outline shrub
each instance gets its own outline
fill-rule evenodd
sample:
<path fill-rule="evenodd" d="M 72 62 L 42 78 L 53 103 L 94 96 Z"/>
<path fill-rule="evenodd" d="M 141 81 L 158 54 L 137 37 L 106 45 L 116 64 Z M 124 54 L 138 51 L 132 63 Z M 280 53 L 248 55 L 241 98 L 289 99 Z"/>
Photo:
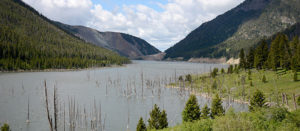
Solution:
<path fill-rule="evenodd" d="M 248 80 L 252 80 L 251 75 L 252 74 L 250 69 L 248 72 Z"/>
<path fill-rule="evenodd" d="M 201 117 L 202 119 L 206 119 L 210 118 L 210 107 L 209 109 L 206 103 L 205 105 L 202 109 L 201 113 Z"/>
<path fill-rule="evenodd" d="M 286 117 L 288 113 L 288 112 L 286 108 L 271 108 L 270 110 L 271 116 L 271 120 L 278 122 L 279 122 L 283 121 Z"/>
<path fill-rule="evenodd" d="M 10 129 L 9 125 L 5 123 L 1 128 L 1 131 L 10 131 Z"/>
<path fill-rule="evenodd" d="M 216 80 L 214 80 L 214 81 L 211 87 L 213 88 L 211 89 L 217 89 L 217 85 L 218 87 Z"/>
<path fill-rule="evenodd" d="M 189 82 L 192 82 L 192 77 L 189 73 L 188 76 L 187 74 L 185 80 Z"/>
<path fill-rule="evenodd" d="M 252 87 L 253 86 L 253 82 L 251 80 L 250 82 L 250 86 Z"/>
<path fill-rule="evenodd" d="M 254 111 L 254 109 L 258 107 L 261 108 L 259 107 L 264 107 L 265 105 L 265 97 L 263 93 L 261 91 L 257 90 L 256 91 L 250 101 L 249 111 L 250 109 L 250 111 Z"/>
<path fill-rule="evenodd" d="M 139 121 L 137 126 L 136 131 L 146 131 L 146 129 L 147 131 L 146 126 L 144 122 L 142 116 Z"/>
<path fill-rule="evenodd" d="M 293 77 L 294 75 L 293 79 L 295 82 L 299 80 L 298 79 L 297 72 L 294 72 L 294 73 Z"/>
<path fill-rule="evenodd" d="M 183 77 L 181 76 L 179 76 L 178 80 L 181 81 L 183 81 Z"/>
<path fill-rule="evenodd" d="M 262 82 L 265 83 L 267 82 L 266 77 L 267 76 L 263 75 Z"/>
<path fill-rule="evenodd" d="M 212 72 L 211 73 L 211 77 L 215 78 L 216 77 L 218 72 L 218 68 L 214 68 Z"/>
<path fill-rule="evenodd" d="M 300 107 L 300 96 L 299 95 L 297 99 L 297 103 Z"/>
<path fill-rule="evenodd" d="M 224 68 L 221 69 L 221 74 L 224 74 L 225 72 Z"/>

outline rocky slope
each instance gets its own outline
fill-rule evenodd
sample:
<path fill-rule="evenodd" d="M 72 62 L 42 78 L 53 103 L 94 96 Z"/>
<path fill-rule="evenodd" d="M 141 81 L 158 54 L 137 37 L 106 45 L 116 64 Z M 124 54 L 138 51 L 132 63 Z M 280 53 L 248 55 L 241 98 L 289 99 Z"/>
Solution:
<path fill-rule="evenodd" d="M 241 48 L 247 49 L 252 46 L 256 44 L 261 38 L 269 37 L 282 30 L 300 21 L 300 0 L 245 0 L 243 3 L 223 14 L 210 21 L 203 24 L 199 27 L 193 31 L 185 38 L 176 44 L 172 47 L 166 50 L 166 54 L 165 58 L 172 58 L 183 57 L 186 61 L 190 58 L 197 57 L 237 57 L 238 53 Z"/>
<path fill-rule="evenodd" d="M 86 41 L 95 45 L 109 49 L 118 53 L 123 56 L 127 57 L 131 59 L 138 59 L 143 58 L 143 56 L 151 55 L 156 54 L 161 52 L 144 40 L 134 36 L 122 33 L 114 32 L 101 32 L 94 29 L 82 26 L 73 26 L 56 22 L 56 26 L 57 25 L 66 31 Z"/>

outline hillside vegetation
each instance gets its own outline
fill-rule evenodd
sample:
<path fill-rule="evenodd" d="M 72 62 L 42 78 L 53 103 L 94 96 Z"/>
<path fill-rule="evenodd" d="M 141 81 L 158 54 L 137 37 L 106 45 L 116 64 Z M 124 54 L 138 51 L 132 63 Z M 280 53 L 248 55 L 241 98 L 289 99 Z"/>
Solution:
<path fill-rule="evenodd" d="M 63 31 L 52 24 L 50 20 L 41 15 L 31 7 L 19 0 L 1 0 L 0 5 L 0 70 L 20 70 L 42 69 L 55 68 L 59 69 L 80 68 L 107 66 L 113 64 L 119 64 L 119 65 L 130 62 L 127 58 L 122 57 L 106 49 L 101 48 L 85 42 Z"/>
<path fill-rule="evenodd" d="M 241 48 L 243 48 L 247 50 L 251 47 L 257 43 L 263 38 L 269 37 L 280 31 L 281 31 L 294 24 L 300 21 L 300 15 L 299 17 L 300 9 L 300 0 L 245 0 L 244 2 L 235 8 L 221 15 L 210 21 L 203 24 L 189 34 L 184 39 L 177 43 L 172 47 L 166 50 L 166 58 L 172 58 L 183 57 L 186 61 L 190 58 L 197 57 L 214 57 L 212 58 L 221 57 L 237 57 Z"/>

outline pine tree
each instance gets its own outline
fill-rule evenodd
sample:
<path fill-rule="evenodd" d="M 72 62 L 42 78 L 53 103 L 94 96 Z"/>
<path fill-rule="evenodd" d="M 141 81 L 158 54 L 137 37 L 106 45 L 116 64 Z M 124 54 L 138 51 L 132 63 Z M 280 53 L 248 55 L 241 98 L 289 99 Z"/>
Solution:
<path fill-rule="evenodd" d="M 280 64 L 280 66 L 285 69 L 289 69 L 290 65 L 290 61 L 291 61 L 290 59 L 291 57 L 289 48 L 288 39 L 286 35 L 283 35 L 280 40 L 279 45 L 279 54 L 280 60 L 279 58 Z"/>
<path fill-rule="evenodd" d="M 159 122 L 159 128 L 161 129 L 169 127 L 168 126 L 167 114 L 166 114 L 165 110 L 163 110 L 160 117 Z"/>
<path fill-rule="evenodd" d="M 248 69 L 252 69 L 254 66 L 254 58 L 255 52 L 254 48 L 250 48 L 249 52 L 247 56 L 247 67 Z"/>
<path fill-rule="evenodd" d="M 218 94 L 217 93 L 213 100 L 211 110 L 211 117 L 214 118 L 217 116 L 221 116 L 225 114 L 225 111 L 222 106 L 222 101 Z"/>
<path fill-rule="evenodd" d="M 268 46 L 265 40 L 263 40 L 259 46 L 255 49 L 254 62 L 254 66 L 258 69 L 262 69 L 264 66 L 266 62 L 268 55 Z"/>
<path fill-rule="evenodd" d="M 183 112 L 182 113 L 182 118 L 184 122 L 188 122 L 196 120 L 199 120 L 200 118 L 200 113 L 201 115 L 200 109 L 198 104 L 197 99 L 195 95 L 191 95 L 188 100 L 185 106 L 185 108 Z"/>
<path fill-rule="evenodd" d="M 263 93 L 259 90 L 256 90 L 256 91 L 253 96 L 250 100 L 250 104 L 249 109 L 250 111 L 254 111 L 254 109 L 258 107 L 260 108 L 265 106 L 265 97 Z"/>
<path fill-rule="evenodd" d="M 150 113 L 150 118 L 148 120 L 150 130 L 151 129 L 160 129 L 159 118 L 160 120 L 161 113 L 159 108 L 155 103 L 154 107 Z"/>
<path fill-rule="evenodd" d="M 299 43 L 295 46 L 296 45 L 292 46 L 297 48 L 294 48 L 293 53 L 291 60 L 291 67 L 294 71 L 298 71 L 300 66 L 300 42 L 297 42 Z"/>
<path fill-rule="evenodd" d="M 298 79 L 297 72 L 294 72 L 293 79 L 295 82 L 299 80 Z"/>
<path fill-rule="evenodd" d="M 146 131 L 146 129 L 147 131 L 146 126 L 144 122 L 142 116 L 139 120 L 136 130 L 137 131 Z"/>
<path fill-rule="evenodd" d="M 150 113 L 150 118 L 148 120 L 149 125 L 149 129 L 162 129 L 168 127 L 167 116 L 166 112 L 165 111 L 164 109 L 162 112 L 161 112 L 158 106 L 155 103 L 154 107 Z"/>
<path fill-rule="evenodd" d="M 201 118 L 204 119 L 208 119 L 210 116 L 210 110 L 207 105 L 206 103 L 205 105 L 202 109 Z"/>
<path fill-rule="evenodd" d="M 279 43 L 282 35 L 280 34 L 278 34 L 275 39 L 271 42 L 270 50 L 268 58 L 268 67 L 274 70 L 275 71 L 277 70 L 277 66 L 278 68 L 280 64 L 279 61 Z"/>
<path fill-rule="evenodd" d="M 239 55 L 240 61 L 240 66 L 241 68 L 245 68 L 246 67 L 246 63 L 245 56 L 244 49 L 242 48 Z"/>
<path fill-rule="evenodd" d="M 221 74 L 224 74 L 225 72 L 224 68 L 221 69 Z"/>
<path fill-rule="evenodd" d="M 230 65 L 228 68 L 227 72 L 228 74 L 232 74 L 233 72 L 233 65 Z"/>

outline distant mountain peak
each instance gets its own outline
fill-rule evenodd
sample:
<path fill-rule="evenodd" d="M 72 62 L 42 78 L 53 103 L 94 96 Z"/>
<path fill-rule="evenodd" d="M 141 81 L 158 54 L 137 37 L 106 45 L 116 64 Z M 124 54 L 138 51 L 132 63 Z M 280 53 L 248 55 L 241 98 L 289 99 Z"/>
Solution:
<path fill-rule="evenodd" d="M 55 22 L 57 26 L 58 26 L 64 30 L 88 42 L 98 46 L 103 47 L 118 53 L 119 54 L 126 57 L 133 59 L 143 58 L 143 56 L 151 55 L 155 54 L 160 53 L 160 51 L 146 41 L 142 39 L 128 34 L 116 32 L 101 32 L 91 28 L 83 26 L 73 26 L 65 24 L 59 22 Z"/>

